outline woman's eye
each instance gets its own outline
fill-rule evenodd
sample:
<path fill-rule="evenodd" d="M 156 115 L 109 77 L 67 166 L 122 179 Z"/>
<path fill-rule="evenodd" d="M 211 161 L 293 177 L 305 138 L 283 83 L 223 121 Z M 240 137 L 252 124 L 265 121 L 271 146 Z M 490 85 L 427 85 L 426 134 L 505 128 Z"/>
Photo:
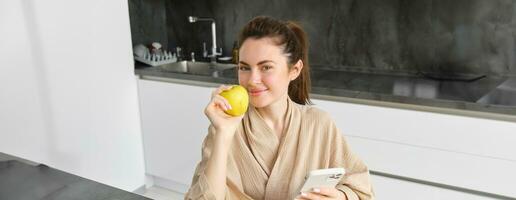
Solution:
<path fill-rule="evenodd" d="M 239 70 L 244 71 L 248 71 L 249 69 L 249 67 L 247 66 L 239 66 Z"/>
<path fill-rule="evenodd" d="M 264 65 L 262 69 L 265 71 L 269 71 L 268 70 L 272 69 L 272 66 L 270 66 L 266 65 L 265 67 Z"/>

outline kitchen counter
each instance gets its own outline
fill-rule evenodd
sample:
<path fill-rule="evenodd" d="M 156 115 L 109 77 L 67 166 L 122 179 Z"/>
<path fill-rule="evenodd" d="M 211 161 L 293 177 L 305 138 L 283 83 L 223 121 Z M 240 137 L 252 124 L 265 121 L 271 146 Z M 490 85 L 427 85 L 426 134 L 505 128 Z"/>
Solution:
<path fill-rule="evenodd" d="M 451 114 L 455 114 L 510 121 L 516 121 L 516 78 L 498 77 L 485 77 L 472 81 L 458 81 L 442 80 L 430 77 L 382 72 L 370 72 L 356 70 L 344 71 L 338 71 L 330 69 L 312 68 L 311 74 L 312 86 L 312 97 L 329 100 L 349 102 L 434 112 Z M 175 73 L 163 70 L 159 67 L 145 67 L 138 63 L 134 72 L 143 79 L 148 79 L 177 82 L 199 85 L 237 84 L 236 69 L 225 70 L 219 73 L 214 73 L 210 76 L 184 73 Z"/>
<path fill-rule="evenodd" d="M 151 200 L 145 197 L 90 180 L 71 174 L 40 164 L 35 166 L 16 160 L 8 160 L 6 161 L 0 161 L 0 199 L 41 199 L 64 200 L 74 199 L 79 200 L 113 200 L 117 199 L 132 200 Z"/>

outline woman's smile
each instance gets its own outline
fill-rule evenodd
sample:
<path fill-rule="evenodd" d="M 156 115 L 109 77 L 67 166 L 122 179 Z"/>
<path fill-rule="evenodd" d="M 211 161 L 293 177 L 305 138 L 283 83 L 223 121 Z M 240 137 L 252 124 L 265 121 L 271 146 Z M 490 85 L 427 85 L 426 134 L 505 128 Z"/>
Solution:
<path fill-rule="evenodd" d="M 250 95 L 253 96 L 259 96 L 266 92 L 268 89 L 250 89 L 249 92 Z"/>

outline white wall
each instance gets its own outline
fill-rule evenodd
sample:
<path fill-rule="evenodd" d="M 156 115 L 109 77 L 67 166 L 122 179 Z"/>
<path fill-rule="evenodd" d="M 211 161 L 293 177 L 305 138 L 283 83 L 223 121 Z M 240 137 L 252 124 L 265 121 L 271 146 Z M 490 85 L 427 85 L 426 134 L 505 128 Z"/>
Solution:
<path fill-rule="evenodd" d="M 25 0 L 0 1 L 0 151 L 9 154 L 48 165 L 75 174 L 126 190 L 134 190 L 144 184 L 144 168 L 136 83 L 133 72 L 131 42 L 127 0 L 99 0 L 77 1 L 55 0 L 47 1 Z"/>

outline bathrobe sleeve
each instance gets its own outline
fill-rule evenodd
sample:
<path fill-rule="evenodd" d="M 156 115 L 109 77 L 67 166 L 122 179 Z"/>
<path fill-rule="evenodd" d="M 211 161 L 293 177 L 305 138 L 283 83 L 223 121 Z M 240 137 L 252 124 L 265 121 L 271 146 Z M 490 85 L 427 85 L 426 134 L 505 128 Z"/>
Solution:
<path fill-rule="evenodd" d="M 329 130 L 332 146 L 332 151 L 330 160 L 333 167 L 341 167 L 345 168 L 345 174 L 342 180 L 336 187 L 340 191 L 344 192 L 349 200 L 365 200 L 374 199 L 374 193 L 371 182 L 368 168 L 360 158 L 352 152 L 347 142 L 342 134 L 338 129 L 332 119 L 331 121 L 330 119 Z"/>
<path fill-rule="evenodd" d="M 214 130 L 211 125 L 209 128 L 208 134 L 205 138 L 202 145 L 202 159 L 198 164 L 195 170 L 191 185 L 188 191 L 185 195 L 185 200 L 215 200 L 216 198 L 207 179 L 205 174 L 206 164 L 211 155 L 212 149 L 212 141 Z M 226 183 L 225 200 L 243 199 L 248 199 L 248 197 L 233 186 L 229 180 L 227 180 Z"/>

